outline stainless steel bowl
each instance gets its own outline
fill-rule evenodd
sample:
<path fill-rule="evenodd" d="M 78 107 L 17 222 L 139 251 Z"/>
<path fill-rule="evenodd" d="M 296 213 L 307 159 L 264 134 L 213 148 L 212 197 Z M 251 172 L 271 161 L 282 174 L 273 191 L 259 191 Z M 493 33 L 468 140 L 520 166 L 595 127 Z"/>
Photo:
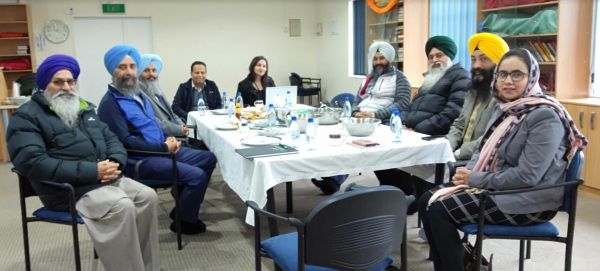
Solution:
<path fill-rule="evenodd" d="M 364 137 L 372 135 L 380 124 L 381 124 L 381 120 L 376 118 L 350 118 L 344 120 L 344 126 L 348 133 L 352 136 L 360 137 Z"/>
<path fill-rule="evenodd" d="M 320 108 L 319 107 L 318 112 L 321 116 L 319 122 L 320 125 L 331 125 L 338 124 L 340 118 L 342 114 L 343 110 L 342 108 Z"/>
<path fill-rule="evenodd" d="M 320 122 L 320 115 L 315 113 L 311 114 L 297 114 L 297 123 L 299 127 L 301 133 L 305 133 L 309 118 L 313 118 L 314 126 L 318 126 Z M 289 128 L 291 121 L 291 117 L 289 114 L 286 119 L 286 124 L 288 128 Z"/>

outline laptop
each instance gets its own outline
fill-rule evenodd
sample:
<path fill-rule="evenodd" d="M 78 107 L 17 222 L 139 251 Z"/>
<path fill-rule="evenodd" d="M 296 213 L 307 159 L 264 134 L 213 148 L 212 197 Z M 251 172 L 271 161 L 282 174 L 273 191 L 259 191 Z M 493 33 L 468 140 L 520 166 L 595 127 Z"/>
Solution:
<path fill-rule="evenodd" d="M 249 159 L 254 158 L 273 156 L 285 155 L 292 154 L 297 154 L 298 150 L 286 145 L 280 146 L 282 145 L 268 145 L 266 146 L 254 147 L 250 148 L 240 149 L 235 149 L 236 152 L 245 158 Z"/>
<path fill-rule="evenodd" d="M 266 98 L 265 105 L 268 109 L 269 104 L 274 104 L 276 107 L 277 101 L 284 103 L 287 96 L 287 91 L 290 91 L 292 105 L 296 105 L 297 97 L 297 86 L 284 86 L 280 87 L 267 87 L 265 92 Z"/>

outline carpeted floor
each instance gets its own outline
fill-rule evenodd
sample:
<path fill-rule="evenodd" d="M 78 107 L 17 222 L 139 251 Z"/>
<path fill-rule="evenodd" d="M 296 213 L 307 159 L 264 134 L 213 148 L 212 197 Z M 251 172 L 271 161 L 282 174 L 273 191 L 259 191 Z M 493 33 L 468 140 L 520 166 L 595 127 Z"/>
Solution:
<path fill-rule="evenodd" d="M 254 270 L 253 243 L 254 229 L 244 223 L 246 209 L 244 204 L 222 179 L 217 169 L 214 174 L 201 210 L 200 218 L 208 224 L 208 232 L 197 236 L 183 236 L 184 248 L 181 252 L 176 249 L 176 236 L 168 230 L 169 223 L 168 212 L 175 206 L 169 192 L 160 190 L 159 230 L 163 270 Z M 0 212 L 2 217 L 0 221 L 0 270 L 24 270 L 23 246 L 18 195 L 17 177 L 10 172 L 11 163 L 0 163 L 0 176 L 4 176 L 4 180 L 0 183 Z M 29 223 L 32 270 L 74 270 L 74 265 L 71 232 L 69 227 L 44 223 Z M 600 208 L 600 201 L 581 195 L 579 203 L 572 270 L 600 270 L 597 263 L 597 246 L 600 242 L 600 217 L 597 212 Z M 532 259 L 526 261 L 525 266 L 526 270 L 562 270 L 564 263 L 564 245 L 555 243 L 541 242 L 533 242 Z M 484 255 L 494 254 L 494 270 L 518 270 L 518 241 L 487 240 L 484 244 Z M 433 270 L 432 263 L 426 260 L 429 247 L 417 237 L 416 215 L 408 216 L 408 256 L 409 270 Z M 304 220 L 313 208 L 325 199 L 309 180 L 294 181 L 294 201 L 295 213 L 291 216 Z M 93 259 L 92 245 L 84 226 L 79 226 L 79 232 L 83 270 L 103 270 L 101 263 Z M 351 176 L 345 184 L 356 182 L 365 185 L 373 185 L 377 183 L 375 177 L 372 173 Z M 278 213 L 285 216 L 285 186 L 279 185 L 275 190 Z M 560 213 L 554 220 L 562 234 L 566 232 L 566 215 Z M 33 211 L 41 205 L 38 199 L 28 199 L 29 210 Z M 263 258 L 262 265 L 264 270 L 274 270 L 272 261 Z M 280 224 L 280 232 L 285 233 L 292 231 L 291 227 Z M 262 237 L 268 236 L 267 227 L 262 227 Z M 397 250 L 393 255 L 397 262 L 401 259 Z"/>

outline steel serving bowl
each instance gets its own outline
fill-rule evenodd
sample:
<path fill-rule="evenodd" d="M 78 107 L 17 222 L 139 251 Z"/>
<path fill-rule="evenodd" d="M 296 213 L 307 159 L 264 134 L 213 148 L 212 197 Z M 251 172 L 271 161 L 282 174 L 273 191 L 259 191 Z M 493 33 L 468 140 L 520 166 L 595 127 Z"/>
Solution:
<path fill-rule="evenodd" d="M 348 133 L 352 136 L 360 137 L 364 137 L 372 135 L 375 131 L 381 122 L 381 120 L 376 118 L 351 118 L 347 119 L 344 119 L 344 126 Z"/>

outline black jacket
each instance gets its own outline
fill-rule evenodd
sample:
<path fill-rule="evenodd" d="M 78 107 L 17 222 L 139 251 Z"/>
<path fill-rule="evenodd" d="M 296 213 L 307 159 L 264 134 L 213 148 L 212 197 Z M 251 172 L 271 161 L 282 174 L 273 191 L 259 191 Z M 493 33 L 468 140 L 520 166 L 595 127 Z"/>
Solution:
<path fill-rule="evenodd" d="M 60 211 L 68 210 L 69 206 L 68 198 L 53 187 L 42 183 L 41 181 L 61 183 L 69 183 L 74 187 L 77 200 L 87 192 L 110 183 L 99 183 L 97 162 L 109 159 L 120 164 L 122 169 L 126 165 L 127 157 L 126 151 L 120 141 L 99 118 L 94 111 L 95 106 L 91 104 L 79 112 L 79 129 L 72 129 L 65 125 L 57 115 L 51 110 L 47 100 L 39 93 L 32 95 L 32 100 L 15 111 L 8 126 L 7 134 L 8 150 L 13 164 L 18 172 L 29 179 L 32 186 L 45 206 L 51 210 Z"/>
<path fill-rule="evenodd" d="M 192 97 L 192 79 L 189 79 L 187 82 L 181 83 L 177 91 L 172 104 L 172 108 L 175 114 L 182 118 L 185 122 L 187 120 L 188 112 L 192 110 L 195 105 L 195 97 Z M 215 81 L 205 80 L 206 86 L 203 90 L 202 93 L 206 106 L 211 110 L 221 108 L 221 95 L 217 86 L 214 82 Z"/>
<path fill-rule="evenodd" d="M 242 97 L 244 104 L 249 104 L 247 105 L 253 106 L 255 101 L 257 100 L 261 100 L 257 91 L 254 87 L 253 82 L 249 77 L 248 77 L 238 83 L 238 88 L 236 92 L 241 92 Z M 264 90 L 265 92 L 267 87 L 275 87 L 275 83 L 271 77 L 269 77 L 268 80 L 268 84 L 267 86 L 263 86 Z M 266 101 L 262 102 L 266 103 Z"/>
<path fill-rule="evenodd" d="M 430 135 L 446 135 L 449 131 L 450 127 L 454 121 L 460 114 L 464 100 L 468 91 L 471 87 L 470 73 L 459 64 L 456 64 L 447 70 L 443 77 L 426 93 L 419 92 L 413 98 L 408 111 L 401 112 L 401 116 L 402 124 L 409 128 L 413 129 L 417 132 Z"/>

